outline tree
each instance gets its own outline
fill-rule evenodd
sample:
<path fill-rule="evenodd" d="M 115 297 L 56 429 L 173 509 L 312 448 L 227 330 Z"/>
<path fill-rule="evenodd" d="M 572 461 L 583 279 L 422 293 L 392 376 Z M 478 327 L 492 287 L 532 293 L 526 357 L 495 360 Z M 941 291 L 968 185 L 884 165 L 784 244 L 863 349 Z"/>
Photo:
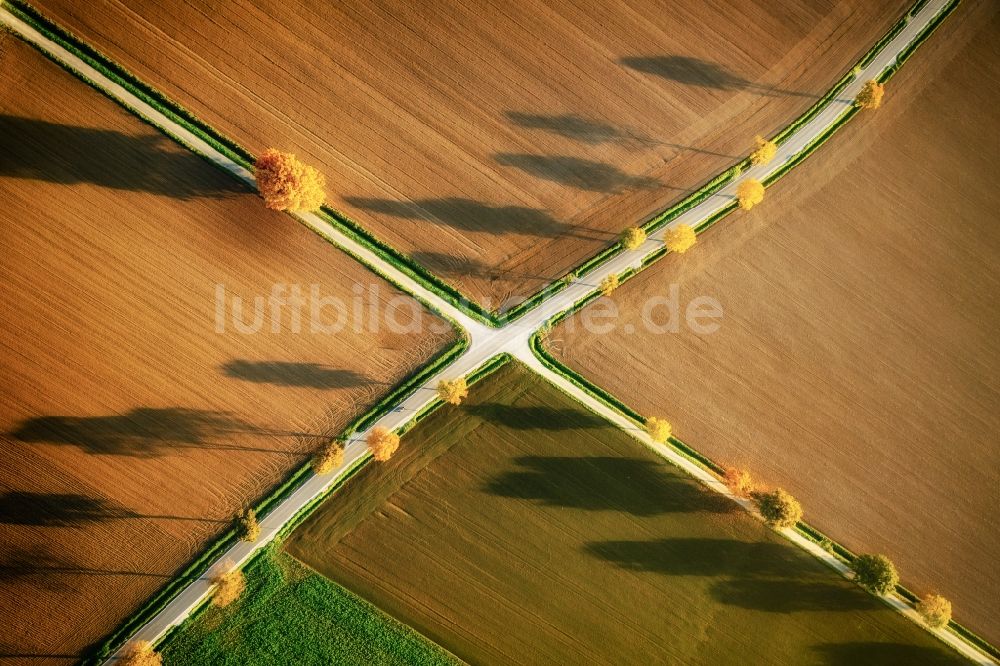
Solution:
<path fill-rule="evenodd" d="M 372 453 L 375 460 L 381 462 L 389 460 L 398 448 L 400 441 L 399 435 L 391 431 L 384 427 L 379 426 L 372 429 L 367 437 L 367 444 Z"/>
<path fill-rule="evenodd" d="M 884 93 L 884 85 L 873 79 L 867 81 L 855 99 L 855 106 L 864 109 L 874 110 L 879 108 L 882 104 Z"/>
<path fill-rule="evenodd" d="M 656 417 L 650 417 L 646 419 L 645 427 L 646 431 L 653 440 L 657 443 L 664 443 L 672 436 L 672 427 L 669 421 L 665 419 Z"/>
<path fill-rule="evenodd" d="M 329 441 L 320 448 L 313 457 L 312 464 L 313 471 L 317 474 L 322 475 L 330 472 L 337 468 L 343 463 L 344 455 L 344 447 L 342 442 L 334 439 Z"/>
<path fill-rule="evenodd" d="M 120 666 L 161 666 L 162 662 L 162 658 L 154 649 L 152 644 L 148 641 L 135 641 L 126 648 L 117 664 Z"/>
<path fill-rule="evenodd" d="M 438 385 L 437 392 L 440 399 L 448 404 L 459 405 L 468 395 L 468 390 L 466 380 L 463 376 L 452 380 L 441 380 Z"/>
<path fill-rule="evenodd" d="M 227 561 L 223 566 L 225 571 L 217 575 L 212 579 L 215 589 L 212 595 L 212 604 L 218 607 L 225 607 L 238 599 L 242 594 L 245 588 L 245 579 L 243 574 L 231 561 Z"/>
<path fill-rule="evenodd" d="M 611 274 L 604 278 L 600 283 L 600 290 L 603 295 L 606 296 L 610 295 L 619 285 L 619 278 L 617 274 Z"/>
<path fill-rule="evenodd" d="M 928 594 L 916 605 L 916 609 L 926 624 L 930 627 L 935 629 L 944 627 L 950 622 L 952 615 L 952 605 L 950 601 L 940 595 L 934 594 Z"/>
<path fill-rule="evenodd" d="M 632 250 L 638 247 L 644 243 L 647 237 L 646 232 L 642 229 L 637 227 L 634 227 L 623 230 L 621 237 L 622 244 L 626 250 Z"/>
<path fill-rule="evenodd" d="M 727 467 L 724 471 L 722 480 L 728 489 L 735 495 L 739 497 L 749 497 L 754 489 L 754 485 L 750 473 L 746 470 L 733 467 Z"/>
<path fill-rule="evenodd" d="M 669 228 L 665 233 L 664 239 L 665 245 L 670 252 L 683 253 L 696 244 L 697 240 L 696 234 L 693 228 L 689 225 L 681 223 Z"/>
<path fill-rule="evenodd" d="M 782 529 L 794 526 L 802 517 L 802 508 L 798 501 L 784 490 L 779 488 L 771 492 L 755 492 L 751 495 L 766 523 L 774 528 Z"/>
<path fill-rule="evenodd" d="M 258 189 L 268 208 L 285 211 L 316 211 L 322 206 L 325 196 L 324 192 L 325 180 L 322 174 L 314 168 L 303 164 L 293 154 L 280 152 L 274 149 L 268 149 L 256 160 L 255 173 Z"/>
<path fill-rule="evenodd" d="M 758 135 L 755 137 L 756 149 L 750 154 L 750 161 L 752 165 L 765 165 L 771 162 L 775 157 L 777 150 L 777 144 Z"/>
<path fill-rule="evenodd" d="M 857 557 L 853 564 L 856 582 L 871 593 L 884 596 L 894 590 L 899 581 L 898 574 L 892 562 L 883 555 L 864 554 Z"/>
<path fill-rule="evenodd" d="M 238 519 L 238 533 L 241 540 L 247 542 L 252 542 L 256 541 L 260 534 L 260 527 L 253 509 L 248 507 L 242 511 Z"/>
<path fill-rule="evenodd" d="M 738 204 L 741 209 L 748 210 L 763 200 L 765 191 L 764 187 L 761 182 L 755 179 L 749 178 L 740 183 L 737 189 Z"/>

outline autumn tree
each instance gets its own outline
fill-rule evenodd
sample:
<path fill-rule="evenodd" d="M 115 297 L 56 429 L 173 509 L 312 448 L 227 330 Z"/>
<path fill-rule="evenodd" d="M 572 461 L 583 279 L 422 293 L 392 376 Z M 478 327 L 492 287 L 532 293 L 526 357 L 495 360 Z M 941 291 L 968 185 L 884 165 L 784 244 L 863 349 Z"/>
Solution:
<path fill-rule="evenodd" d="M 227 561 L 223 566 L 224 571 L 212 579 L 215 589 L 212 595 L 212 604 L 218 607 L 226 607 L 238 599 L 242 594 L 245 588 L 245 579 L 242 571 L 236 568 L 232 561 Z"/>
<path fill-rule="evenodd" d="M 366 442 L 376 461 L 383 462 L 389 460 L 399 447 L 400 439 L 398 434 L 381 426 L 372 429 L 367 437 Z"/>
<path fill-rule="evenodd" d="M 257 540 L 260 534 L 260 527 L 254 510 L 248 507 L 242 511 L 237 520 L 239 537 L 242 541 L 249 542 L 253 542 Z"/>
<path fill-rule="evenodd" d="M 684 253 L 696 244 L 697 240 L 696 234 L 693 228 L 689 225 L 681 223 L 667 229 L 664 236 L 665 247 L 672 252 Z"/>
<path fill-rule="evenodd" d="M 748 210 L 762 201 L 764 197 L 765 189 L 762 183 L 756 179 L 748 178 L 740 183 L 737 189 L 738 204 L 741 209 Z"/>
<path fill-rule="evenodd" d="M 927 625 L 932 628 L 941 628 L 945 626 L 950 622 L 952 615 L 952 606 L 951 602 L 942 596 L 935 594 L 927 594 L 916 606 L 916 610 Z"/>
<path fill-rule="evenodd" d="M 888 594 L 894 590 L 899 581 L 898 574 L 892 562 L 883 555 L 864 554 L 857 557 L 853 563 L 855 574 L 854 578 L 859 585 L 873 594 L 882 595 Z"/>
<path fill-rule="evenodd" d="M 802 508 L 798 501 L 784 490 L 780 488 L 770 492 L 753 492 L 751 496 L 764 519 L 767 524 L 778 529 L 782 529 L 794 526 L 802 517 Z"/>
<path fill-rule="evenodd" d="M 645 427 L 646 431 L 655 443 L 664 443 L 672 436 L 672 427 L 669 421 L 663 418 L 654 417 L 650 417 L 646 419 Z"/>
<path fill-rule="evenodd" d="M 752 165 L 765 165 L 771 162 L 777 154 L 777 145 L 774 141 L 768 140 L 758 135 L 755 137 L 756 149 L 750 155 L 750 161 Z"/>
<path fill-rule="evenodd" d="M 884 85 L 873 79 L 867 81 L 855 99 L 855 106 L 865 109 L 875 110 L 881 106 L 884 95 Z"/>
<path fill-rule="evenodd" d="M 316 211 L 323 205 L 324 197 L 325 178 L 316 168 L 301 163 L 293 154 L 280 152 L 274 149 L 268 149 L 256 160 L 255 173 L 258 188 L 267 208 L 284 211 Z"/>
<path fill-rule="evenodd" d="M 749 497 L 751 493 L 754 489 L 754 485 L 750 474 L 747 470 L 733 467 L 729 467 L 724 470 L 722 478 L 724 485 L 735 495 L 739 497 Z"/>
<path fill-rule="evenodd" d="M 638 227 L 633 227 L 623 230 L 621 237 L 621 242 L 625 249 L 632 250 L 638 247 L 644 243 L 647 237 L 646 231 Z"/>
<path fill-rule="evenodd" d="M 607 296 L 611 294 L 620 284 L 618 274 L 611 274 L 602 279 L 599 286 L 602 295 Z"/>
<path fill-rule="evenodd" d="M 116 663 L 120 666 L 161 666 L 162 662 L 162 658 L 154 649 L 152 644 L 148 641 L 135 641 L 126 647 L 121 657 Z"/>
<path fill-rule="evenodd" d="M 337 468 L 343 463 L 344 455 L 344 444 L 340 441 L 335 439 L 329 441 L 319 448 L 312 460 L 312 467 L 314 472 L 320 475 L 327 474 Z"/>
<path fill-rule="evenodd" d="M 468 396 L 468 391 L 466 379 L 463 376 L 452 380 L 441 380 L 438 385 L 437 389 L 438 397 L 443 401 L 449 404 L 458 405 Z"/>

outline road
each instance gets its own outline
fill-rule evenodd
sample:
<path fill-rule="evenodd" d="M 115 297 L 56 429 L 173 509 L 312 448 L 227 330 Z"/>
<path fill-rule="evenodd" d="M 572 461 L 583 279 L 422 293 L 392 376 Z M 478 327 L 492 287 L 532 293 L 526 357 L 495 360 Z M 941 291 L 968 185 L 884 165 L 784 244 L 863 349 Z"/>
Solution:
<path fill-rule="evenodd" d="M 947 4 L 947 0 L 930 0 L 844 91 L 817 116 L 790 135 L 769 164 L 753 167 L 715 194 L 671 222 L 633 250 L 622 253 L 506 326 L 494 329 L 475 320 L 313 214 L 296 214 L 299 221 L 446 316 L 467 332 L 470 342 L 465 352 L 372 425 L 395 429 L 409 421 L 412 415 L 433 401 L 438 382 L 466 375 L 500 353 L 508 353 L 589 408 L 625 430 L 714 491 L 725 495 L 754 513 L 748 501 L 735 497 L 711 474 L 667 446 L 656 444 L 627 418 L 542 364 L 530 348 L 529 339 L 544 323 L 596 289 L 603 278 L 641 265 L 644 258 L 663 247 L 663 234 L 680 223 L 695 227 L 733 201 L 739 183 L 751 177 L 761 181 L 797 156 L 806 146 L 832 126 L 851 106 L 864 81 L 878 77 Z M 267 545 L 300 510 L 328 491 L 343 473 L 366 456 L 365 431 L 356 433 L 346 445 L 343 465 L 331 474 L 311 477 L 261 520 L 261 537 L 253 544 L 238 542 L 219 557 L 206 575 L 191 583 L 131 638 L 155 642 L 169 630 L 184 621 L 212 592 L 211 575 L 230 561 L 241 566 L 259 549 Z M 116 100 L 131 108 L 134 113 L 255 188 L 253 174 L 200 139 L 1 7 L 0 22 Z M 793 530 L 784 530 L 784 536 L 847 577 L 851 574 L 847 566 Z M 982 664 L 998 663 L 949 631 L 935 630 L 934 634 L 974 662 Z M 886 602 L 915 622 L 920 622 L 915 610 L 903 599 L 892 596 Z M 121 649 L 108 662 L 113 662 L 121 655 Z"/>

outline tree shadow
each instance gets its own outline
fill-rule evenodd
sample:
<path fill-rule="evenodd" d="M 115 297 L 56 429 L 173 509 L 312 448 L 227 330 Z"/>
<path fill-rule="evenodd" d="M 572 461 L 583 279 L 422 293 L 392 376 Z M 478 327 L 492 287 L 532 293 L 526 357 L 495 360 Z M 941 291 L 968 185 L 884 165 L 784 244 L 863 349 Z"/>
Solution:
<path fill-rule="evenodd" d="M 80 494 L 20 492 L 15 491 L 0 495 L 0 523 L 7 524 L 39 526 L 71 526 L 89 522 L 101 522 L 121 518 L 135 517 L 134 514 L 101 498 L 95 498 Z"/>
<path fill-rule="evenodd" d="M 593 511 L 614 510 L 637 516 L 651 516 L 668 513 L 687 512 L 727 513 L 735 510 L 736 505 L 720 496 L 703 490 L 672 472 L 662 463 L 643 459 L 622 457 L 558 457 L 522 456 L 512 461 L 522 469 L 507 470 L 484 485 L 484 491 L 497 496 L 537 501 L 545 506 L 575 508 Z"/>
<path fill-rule="evenodd" d="M 617 193 L 627 188 L 650 189 L 660 184 L 658 180 L 643 176 L 633 176 L 610 164 L 569 156 L 546 156 L 527 154 L 500 153 L 493 156 L 498 165 L 518 168 L 535 177 L 578 189 L 604 193 Z"/>
<path fill-rule="evenodd" d="M 557 408 L 546 406 L 520 406 L 497 403 L 483 403 L 466 406 L 466 412 L 470 415 L 517 430 L 570 430 L 582 428 L 595 428 L 612 427 L 608 421 L 584 409 L 566 408 Z"/>
<path fill-rule="evenodd" d="M 677 55 L 661 55 L 659 56 L 639 56 L 623 57 L 618 60 L 620 64 L 640 72 L 657 76 L 667 80 L 686 85 L 701 87 L 724 91 L 738 91 L 745 90 L 768 96 L 794 96 L 818 99 L 818 95 L 757 84 L 733 73 L 720 64 L 694 57 Z"/>
<path fill-rule="evenodd" d="M 712 586 L 711 594 L 719 602 L 743 608 L 774 613 L 790 613 L 804 611 L 872 611 L 884 608 L 881 604 L 873 603 L 871 597 L 856 587 L 842 584 L 784 579 L 733 579 Z"/>
<path fill-rule="evenodd" d="M 504 114 L 515 125 L 529 129 L 536 129 L 556 134 L 565 138 L 589 145 L 598 145 L 609 142 L 624 143 L 638 143 L 644 145 L 658 145 L 657 141 L 636 132 L 630 131 L 605 122 L 587 119 L 575 114 L 547 115 L 508 111 Z"/>
<path fill-rule="evenodd" d="M 233 359 L 220 366 L 226 376 L 250 382 L 272 384 L 281 386 L 310 388 L 319 390 L 357 387 L 370 382 L 368 378 L 354 371 L 326 366 L 314 363 L 275 361 L 253 361 L 238 359 Z"/>
<path fill-rule="evenodd" d="M 181 199 L 200 197 L 220 198 L 251 191 L 235 179 L 207 166 L 203 158 L 189 151 L 176 148 L 170 139 L 158 133 L 131 135 L 112 130 L 81 127 L 0 114 L 0 177 L 37 180 L 62 184 L 88 183 L 119 190 L 139 191 Z"/>
<path fill-rule="evenodd" d="M 557 237 L 569 232 L 573 229 L 556 220 L 542 210 L 519 206 L 494 206 L 466 198 L 452 197 L 414 200 L 410 202 L 360 197 L 347 197 L 343 200 L 350 205 L 376 213 L 407 219 L 427 219 L 457 229 L 495 234 L 511 233 L 547 237 Z"/>
<path fill-rule="evenodd" d="M 0 583 L 23 581 L 35 586 L 57 592 L 65 590 L 67 586 L 57 578 L 64 576 L 96 576 L 105 577 L 134 576 L 150 578 L 167 579 L 179 578 L 183 580 L 198 580 L 198 576 L 130 570 L 105 569 L 83 566 L 61 555 L 55 555 L 41 547 L 36 547 L 18 549 L 0 559 Z"/>
<path fill-rule="evenodd" d="M 812 647 L 819 655 L 822 663 L 831 666 L 878 666 L 893 665 L 948 666 L 970 663 L 956 653 L 942 646 L 929 647 L 902 643 L 860 642 L 826 643 Z"/>
<path fill-rule="evenodd" d="M 47 416 L 25 420 L 10 435 L 19 441 L 74 445 L 89 453 L 148 457 L 166 454 L 170 448 L 185 447 L 297 455 L 292 451 L 223 444 L 217 440 L 227 435 L 236 434 L 318 437 L 322 435 L 264 430 L 226 413 L 184 408 L 136 408 L 125 414 L 93 417 Z"/>
<path fill-rule="evenodd" d="M 46 652 L 25 652 L 23 648 L 12 644 L 0 643 L 0 660 L 6 659 L 29 660 L 42 660 L 49 662 L 54 659 L 59 659 L 72 660 L 73 664 L 78 662 L 85 657 L 85 653 L 74 654 Z"/>
<path fill-rule="evenodd" d="M 738 578 L 763 576 L 784 577 L 801 568 L 794 552 L 786 545 L 768 541 L 747 542 L 728 539 L 702 538 L 666 538 L 652 541 L 631 540 L 594 542 L 585 545 L 585 551 L 594 556 L 628 570 L 682 576 L 715 576 L 730 575 Z"/>

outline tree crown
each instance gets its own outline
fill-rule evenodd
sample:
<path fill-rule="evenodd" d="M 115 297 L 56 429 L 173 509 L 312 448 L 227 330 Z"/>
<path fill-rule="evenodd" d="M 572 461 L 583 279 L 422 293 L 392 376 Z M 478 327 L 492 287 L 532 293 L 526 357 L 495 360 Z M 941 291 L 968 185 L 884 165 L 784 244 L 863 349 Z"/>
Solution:
<path fill-rule="evenodd" d="M 323 175 L 314 168 L 301 163 L 293 154 L 280 152 L 274 149 L 269 149 L 260 155 L 255 165 L 255 175 L 259 191 L 269 209 L 287 211 L 316 211 L 322 206 L 325 196 L 324 192 L 325 182 Z"/>

